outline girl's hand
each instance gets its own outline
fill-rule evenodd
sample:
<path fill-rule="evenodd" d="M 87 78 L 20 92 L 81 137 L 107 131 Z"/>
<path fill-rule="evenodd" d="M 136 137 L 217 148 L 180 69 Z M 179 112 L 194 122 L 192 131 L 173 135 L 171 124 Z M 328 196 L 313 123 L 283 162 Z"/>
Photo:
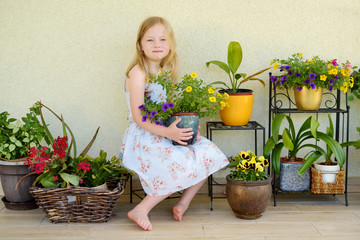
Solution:
<path fill-rule="evenodd" d="M 172 140 L 177 142 L 182 145 L 187 145 L 187 143 L 182 141 L 187 140 L 188 140 L 192 138 L 193 132 L 192 133 L 192 128 L 179 128 L 176 126 L 181 120 L 181 118 L 177 118 L 168 128 L 168 132 L 167 137 Z"/>

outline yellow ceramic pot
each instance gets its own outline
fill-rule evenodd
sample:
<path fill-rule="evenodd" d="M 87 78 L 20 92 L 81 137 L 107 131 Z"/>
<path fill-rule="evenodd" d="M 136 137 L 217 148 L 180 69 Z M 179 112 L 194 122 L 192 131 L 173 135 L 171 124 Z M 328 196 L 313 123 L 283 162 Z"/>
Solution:
<path fill-rule="evenodd" d="M 316 89 L 308 89 L 307 87 L 303 87 L 301 91 L 300 91 L 295 88 L 294 87 L 294 92 L 296 105 L 298 110 L 319 110 L 322 99 L 323 93 L 323 88 L 319 87 Z"/>
<path fill-rule="evenodd" d="M 237 93 L 228 93 L 229 97 L 228 101 L 229 107 L 225 107 L 224 109 L 220 111 L 220 116 L 222 121 L 225 125 L 236 126 L 246 125 L 249 121 L 251 117 L 253 106 L 253 101 L 254 97 L 251 90 L 247 89 L 239 89 Z"/>

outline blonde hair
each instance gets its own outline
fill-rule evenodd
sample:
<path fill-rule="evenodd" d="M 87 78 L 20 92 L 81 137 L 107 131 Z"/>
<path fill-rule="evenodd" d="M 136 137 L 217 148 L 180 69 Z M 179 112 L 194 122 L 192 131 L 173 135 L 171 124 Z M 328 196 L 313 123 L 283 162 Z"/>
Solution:
<path fill-rule="evenodd" d="M 169 54 L 161 61 L 160 66 L 161 68 L 165 67 L 167 71 L 171 71 L 172 80 L 173 82 L 177 81 L 178 63 L 177 55 L 176 50 L 176 43 L 173 31 L 171 26 L 167 20 L 161 17 L 150 17 L 144 20 L 140 26 L 138 31 L 136 45 L 136 52 L 135 56 L 133 60 L 126 71 L 126 75 L 129 79 L 129 73 L 134 66 L 137 65 L 144 71 L 146 76 L 150 78 L 150 67 L 145 55 L 143 53 L 141 47 L 141 41 L 146 31 L 155 25 L 160 23 L 164 26 L 168 35 L 169 43 Z"/>

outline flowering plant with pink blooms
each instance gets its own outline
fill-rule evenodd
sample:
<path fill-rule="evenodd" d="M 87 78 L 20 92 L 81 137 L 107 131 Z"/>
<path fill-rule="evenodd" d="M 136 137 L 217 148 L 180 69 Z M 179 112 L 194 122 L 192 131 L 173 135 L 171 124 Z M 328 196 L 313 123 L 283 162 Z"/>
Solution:
<path fill-rule="evenodd" d="M 278 89 L 291 88 L 297 88 L 300 92 L 304 86 L 310 89 L 316 89 L 319 87 L 330 90 L 330 92 L 337 89 L 344 91 L 345 93 L 354 86 L 354 79 L 351 75 L 353 71 L 349 61 L 345 64 L 339 64 L 337 60 L 333 59 L 328 61 L 323 60 L 316 56 L 311 59 L 304 59 L 302 53 L 297 53 L 286 59 L 274 59 L 271 61 L 271 65 L 280 72 L 274 74 L 270 79 Z"/>
<path fill-rule="evenodd" d="M 77 186 L 92 187 L 100 185 L 108 181 L 115 181 L 118 179 L 126 177 L 127 170 L 121 166 L 121 162 L 119 158 L 114 157 L 109 160 L 106 159 L 107 154 L 101 150 L 98 158 L 93 158 L 86 155 L 95 140 L 99 129 L 98 128 L 93 138 L 85 149 L 78 156 L 76 153 L 76 147 L 74 135 L 68 126 L 64 121 L 62 117 L 57 116 L 54 112 L 39 102 L 40 106 L 48 109 L 61 120 L 64 136 L 62 137 L 53 138 L 44 120 L 41 111 L 41 118 L 51 144 L 51 149 L 45 146 L 41 147 L 33 147 L 29 150 L 30 154 L 24 163 L 24 165 L 28 165 L 33 172 L 28 175 L 37 174 L 38 175 L 33 185 L 40 184 L 45 188 L 54 187 L 62 187 Z M 67 133 L 67 129 L 70 132 L 71 140 L 70 142 Z M 74 154 L 71 156 L 71 151 Z"/>

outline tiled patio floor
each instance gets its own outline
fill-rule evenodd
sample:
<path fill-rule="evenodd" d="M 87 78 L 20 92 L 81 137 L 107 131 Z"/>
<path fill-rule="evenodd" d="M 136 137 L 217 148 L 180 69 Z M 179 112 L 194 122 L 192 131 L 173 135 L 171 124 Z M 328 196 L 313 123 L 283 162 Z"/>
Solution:
<path fill-rule="evenodd" d="M 329 195 L 314 196 L 316 195 L 296 196 L 277 196 L 278 204 L 275 208 L 271 203 L 262 217 L 256 220 L 244 220 L 236 218 L 229 207 L 226 199 L 214 199 L 214 211 L 210 211 L 210 202 L 205 190 L 198 194 L 193 201 L 182 222 L 177 222 L 172 219 L 171 208 L 177 199 L 166 200 L 154 208 L 150 215 L 154 231 L 148 232 L 143 231 L 127 218 L 126 213 L 139 201 L 135 196 L 133 205 L 129 203 L 129 195 L 125 192 L 120 198 L 116 211 L 116 216 L 112 217 L 107 223 L 89 224 L 85 223 L 53 224 L 48 221 L 41 209 L 22 211 L 14 211 L 6 209 L 1 201 L 0 206 L 0 239 L 104 239 L 108 240 L 115 239 L 199 239 L 225 239 L 268 240 L 281 239 L 285 240 L 298 239 L 339 239 L 343 240 L 350 239 L 360 239 L 360 178 L 349 178 L 349 206 L 344 206 L 344 195 L 333 196 Z"/>

